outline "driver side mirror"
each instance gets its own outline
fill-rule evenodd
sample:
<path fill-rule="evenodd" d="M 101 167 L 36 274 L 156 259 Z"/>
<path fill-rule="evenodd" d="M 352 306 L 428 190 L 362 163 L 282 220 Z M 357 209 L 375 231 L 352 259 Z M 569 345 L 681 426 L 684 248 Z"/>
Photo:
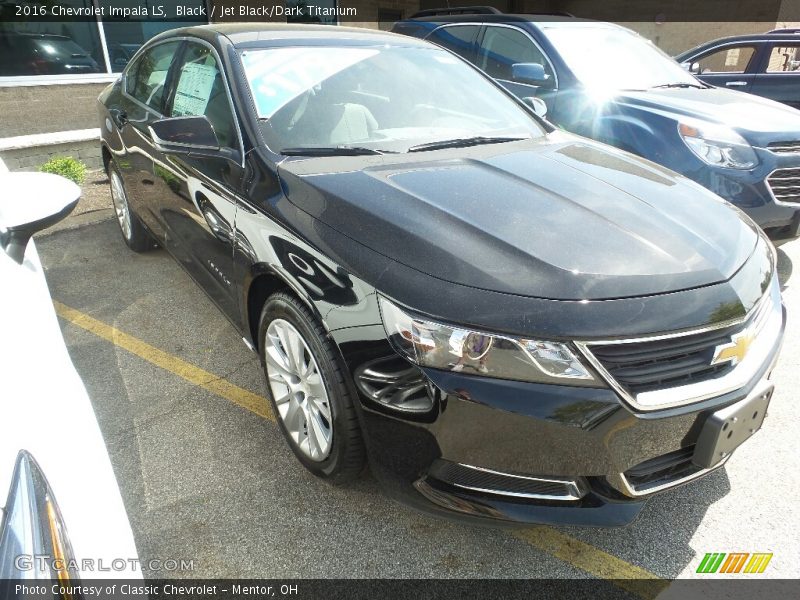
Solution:
<path fill-rule="evenodd" d="M 698 62 L 687 61 L 680 64 L 681 67 L 687 71 L 693 74 L 700 74 L 700 66 Z"/>
<path fill-rule="evenodd" d="M 549 76 L 546 73 L 543 65 L 536 63 L 516 63 L 512 65 L 512 80 L 519 83 L 534 85 L 540 87 L 552 87 Z"/>
<path fill-rule="evenodd" d="M 75 183 L 63 177 L 53 174 L 33 172 L 0 173 L 0 187 L 3 191 L 0 201 L 0 245 L 10 257 L 19 264 L 23 263 L 26 247 L 32 236 L 37 232 L 53 225 L 67 216 L 75 207 L 81 195 L 81 190 Z"/>
<path fill-rule="evenodd" d="M 149 128 L 151 134 L 157 150 L 164 153 L 189 153 L 195 151 L 207 152 L 220 151 L 220 144 L 210 121 L 204 116 L 184 116 L 163 119 L 153 122 Z"/>

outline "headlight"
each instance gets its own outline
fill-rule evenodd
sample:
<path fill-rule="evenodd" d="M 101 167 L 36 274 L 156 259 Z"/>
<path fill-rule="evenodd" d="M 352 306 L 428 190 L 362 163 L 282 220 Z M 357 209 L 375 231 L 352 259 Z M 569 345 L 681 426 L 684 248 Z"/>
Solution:
<path fill-rule="evenodd" d="M 60 584 L 76 583 L 78 577 L 74 569 L 75 561 L 62 519 L 51 490 L 41 470 L 31 455 L 24 450 L 18 455 L 0 537 L 0 579 L 49 579 Z M 53 598 L 59 598 L 61 594 L 55 594 Z"/>
<path fill-rule="evenodd" d="M 748 142 L 733 130 L 725 126 L 697 121 L 686 121 L 679 124 L 679 133 L 684 141 L 693 153 L 706 163 L 715 166 L 744 170 L 754 168 L 758 163 L 758 159 L 753 149 Z"/>
<path fill-rule="evenodd" d="M 598 387 L 599 382 L 578 359 L 568 345 L 563 343 L 490 334 L 429 321 L 408 314 L 383 297 L 378 297 L 382 318 L 387 336 L 395 349 L 409 360 L 420 366 L 503 379 Z"/>

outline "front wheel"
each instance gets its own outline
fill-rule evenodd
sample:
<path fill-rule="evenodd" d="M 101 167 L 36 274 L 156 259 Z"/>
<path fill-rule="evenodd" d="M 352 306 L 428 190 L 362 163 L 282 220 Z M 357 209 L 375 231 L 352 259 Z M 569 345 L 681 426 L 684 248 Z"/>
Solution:
<path fill-rule="evenodd" d="M 157 246 L 151 235 L 146 230 L 136 214 L 132 212 L 121 176 L 118 168 L 112 159 L 108 167 L 108 175 L 110 183 L 112 201 L 119 226 L 124 240 L 130 249 L 136 252 L 144 252 Z"/>
<path fill-rule="evenodd" d="M 279 293 L 269 297 L 263 308 L 259 325 L 259 346 L 262 363 L 267 379 L 270 400 L 280 428 L 292 450 L 303 465 L 314 474 L 333 483 L 340 483 L 353 479 L 362 471 L 365 461 L 365 451 L 352 395 L 345 382 L 345 375 L 335 348 L 326 331 L 307 307 L 291 295 Z"/>

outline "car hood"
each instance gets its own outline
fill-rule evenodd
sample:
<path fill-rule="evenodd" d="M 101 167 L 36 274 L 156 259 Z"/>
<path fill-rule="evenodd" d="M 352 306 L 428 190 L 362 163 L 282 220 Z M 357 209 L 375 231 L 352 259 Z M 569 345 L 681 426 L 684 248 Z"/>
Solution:
<path fill-rule="evenodd" d="M 546 139 L 413 154 L 283 160 L 278 169 L 285 192 L 291 202 L 320 221 L 377 252 L 434 277 L 472 287 L 520 295 L 559 300 L 593 300 L 660 294 L 729 280 L 752 253 L 758 237 L 753 223 L 740 217 L 740 212 L 707 190 L 663 168 L 623 152 L 576 136 L 555 132 Z"/>
<path fill-rule="evenodd" d="M 781 140 L 800 140 L 800 111 L 780 103 L 748 93 L 718 88 L 677 88 L 675 89 L 656 89 L 645 91 L 625 92 L 615 98 L 619 104 L 631 106 L 662 114 L 698 118 L 727 125 L 737 130 L 747 139 L 756 145 L 766 144 L 770 141 Z"/>

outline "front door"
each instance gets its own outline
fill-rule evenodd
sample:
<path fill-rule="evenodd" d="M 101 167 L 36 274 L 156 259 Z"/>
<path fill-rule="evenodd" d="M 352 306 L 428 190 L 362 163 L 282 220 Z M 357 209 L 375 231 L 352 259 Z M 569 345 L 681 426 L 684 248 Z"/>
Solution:
<path fill-rule="evenodd" d="M 744 92 L 749 92 L 755 76 L 752 70 L 758 58 L 757 47 L 753 45 L 741 44 L 729 45 L 709 51 L 704 55 L 692 61 L 693 69 L 701 80 L 711 85 Z"/>
<path fill-rule="evenodd" d="M 164 225 L 166 247 L 184 266 L 198 283 L 232 321 L 238 322 L 239 318 L 233 273 L 233 259 L 237 197 L 242 181 L 242 145 L 224 73 L 215 50 L 200 41 L 187 41 L 175 68 L 173 88 L 170 95 L 168 113 L 169 117 L 206 116 L 214 129 L 221 148 L 233 150 L 229 155 L 239 157 L 233 160 L 222 156 L 207 157 L 188 154 L 163 155 L 154 165 L 153 173 L 164 195 L 159 208 L 159 219 Z"/>

